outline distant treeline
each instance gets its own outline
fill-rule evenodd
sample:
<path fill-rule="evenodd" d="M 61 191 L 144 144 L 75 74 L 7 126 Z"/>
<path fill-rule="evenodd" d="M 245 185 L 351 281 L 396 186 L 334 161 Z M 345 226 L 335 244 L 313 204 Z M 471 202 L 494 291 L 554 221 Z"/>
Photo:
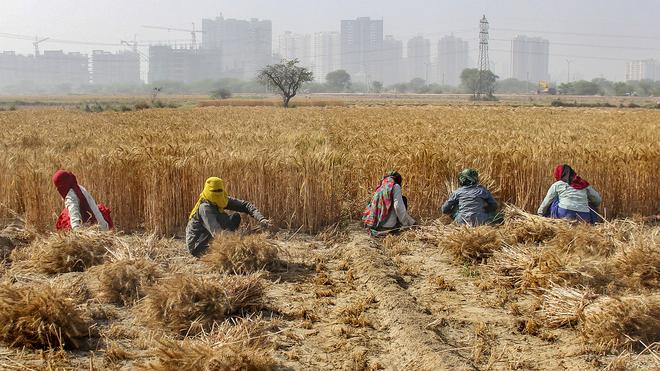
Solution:
<path fill-rule="evenodd" d="M 227 92 L 231 94 L 267 94 L 266 88 L 256 81 L 246 81 L 230 78 L 217 80 L 206 80 L 190 83 L 171 81 L 161 81 L 148 84 L 84 85 L 63 84 L 55 86 L 42 86 L 33 82 L 25 82 L 0 88 L 0 95 L 70 95 L 74 94 L 87 95 L 148 95 L 156 91 L 161 95 L 182 95 L 189 94 L 218 96 L 217 92 Z M 350 75 L 341 69 L 329 74 L 323 83 L 315 82 L 307 84 L 301 89 L 301 93 L 363 93 L 435 94 L 448 93 L 455 94 L 472 92 L 465 80 L 459 87 L 428 83 L 420 78 L 387 86 L 378 81 L 368 83 L 352 81 Z M 638 96 L 643 97 L 660 96 L 660 81 L 643 80 L 639 81 L 617 82 L 597 78 L 590 81 L 581 80 L 569 83 L 562 83 L 555 87 L 558 94 L 569 95 L 608 96 Z M 525 94 L 534 93 L 539 89 L 538 82 L 529 82 L 511 78 L 496 81 L 494 89 L 495 94 Z"/>

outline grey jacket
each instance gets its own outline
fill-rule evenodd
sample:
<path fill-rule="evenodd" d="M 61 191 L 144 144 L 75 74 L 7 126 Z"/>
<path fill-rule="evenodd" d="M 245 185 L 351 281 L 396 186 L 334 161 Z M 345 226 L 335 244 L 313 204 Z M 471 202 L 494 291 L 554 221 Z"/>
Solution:
<path fill-rule="evenodd" d="M 601 204 L 602 200 L 600 195 L 592 186 L 579 190 L 572 187 L 567 183 L 562 181 L 556 181 L 549 189 L 543 201 L 538 210 L 538 215 L 544 215 L 555 199 L 558 199 L 561 208 L 578 212 L 590 212 L 591 208 L 596 208 Z"/>
<path fill-rule="evenodd" d="M 463 186 L 456 190 L 442 206 L 442 212 L 453 216 L 455 221 L 459 224 L 466 224 L 474 226 L 485 224 L 489 217 L 488 213 L 497 210 L 497 203 L 490 192 L 484 187 L 480 185 L 474 185 L 470 186 Z"/>
<path fill-rule="evenodd" d="M 217 232 L 224 230 L 227 231 L 233 231 L 237 229 L 240 222 L 240 215 L 228 215 L 224 210 L 220 210 L 217 206 L 203 200 L 198 211 L 189 221 L 186 228 L 186 243 L 189 250 L 194 256 L 199 256 L 207 250 L 211 241 Z M 266 219 L 257 208 L 249 202 L 230 197 L 226 209 L 227 210 L 249 214 L 258 221 Z"/>

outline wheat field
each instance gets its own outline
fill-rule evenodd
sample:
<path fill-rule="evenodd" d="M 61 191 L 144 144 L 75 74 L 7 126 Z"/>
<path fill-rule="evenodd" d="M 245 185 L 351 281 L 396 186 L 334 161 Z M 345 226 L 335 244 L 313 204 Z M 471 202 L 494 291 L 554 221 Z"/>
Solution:
<path fill-rule="evenodd" d="M 280 226 L 313 231 L 358 216 L 383 172 L 393 168 L 401 172 L 414 217 L 435 218 L 459 170 L 466 166 L 477 168 L 500 202 L 508 202 L 533 213 L 553 180 L 551 174 L 555 164 L 569 163 L 603 195 L 603 212 L 607 218 L 655 214 L 659 198 L 660 110 L 531 108 L 462 106 L 373 108 L 353 107 L 300 108 L 286 110 L 274 107 L 217 107 L 150 110 L 122 113 L 90 113 L 60 109 L 30 109 L 0 113 L 0 170 L 3 174 L 0 190 L 1 211 L 6 217 L 11 211 L 25 216 L 28 222 L 40 229 L 51 229 L 62 203 L 49 178 L 58 167 L 72 171 L 97 200 L 110 206 L 118 229 L 126 231 L 144 230 L 169 235 L 181 233 L 205 179 L 213 174 L 226 179 L 231 195 L 249 200 Z"/>

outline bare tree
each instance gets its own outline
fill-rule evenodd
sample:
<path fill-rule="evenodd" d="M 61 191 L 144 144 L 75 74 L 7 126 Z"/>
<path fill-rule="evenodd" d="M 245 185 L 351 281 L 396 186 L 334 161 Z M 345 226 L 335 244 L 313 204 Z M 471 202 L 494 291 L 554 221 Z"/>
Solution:
<path fill-rule="evenodd" d="M 296 96 L 298 90 L 304 83 L 313 81 L 313 73 L 306 68 L 298 65 L 299 60 L 294 59 L 292 60 L 283 60 L 281 63 L 267 66 L 260 71 L 257 77 L 258 81 L 273 91 L 282 96 L 283 102 L 283 107 L 288 108 L 290 100 Z"/>

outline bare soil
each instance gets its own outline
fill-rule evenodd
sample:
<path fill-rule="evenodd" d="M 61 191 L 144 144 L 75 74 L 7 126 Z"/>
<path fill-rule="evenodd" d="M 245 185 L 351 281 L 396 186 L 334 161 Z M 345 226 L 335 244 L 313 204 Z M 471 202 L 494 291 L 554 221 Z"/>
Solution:
<path fill-rule="evenodd" d="M 330 236 L 315 237 L 297 234 L 280 234 L 272 239 L 281 249 L 282 266 L 268 274 L 267 295 L 268 307 L 261 315 L 275 326 L 269 337 L 274 345 L 273 356 L 285 370 L 358 370 L 375 369 L 398 370 L 472 370 L 495 369 L 583 370 L 611 368 L 624 356 L 594 354 L 584 349 L 578 334 L 573 329 L 537 330 L 507 304 L 505 292 L 483 287 L 480 267 L 459 263 L 440 248 L 418 239 L 411 233 L 385 239 L 374 239 L 356 225 Z M 153 359 L 153 347 L 165 331 L 146 327 L 135 319 L 137 307 L 122 307 L 100 303 L 91 296 L 84 305 L 93 315 L 102 338 L 92 343 L 89 351 L 40 351 L 0 347 L 0 369 L 133 369 Z M 166 262 L 160 262 L 173 271 L 186 271 L 206 274 L 203 264 L 188 255 L 182 241 L 174 240 L 167 245 Z M 16 283 L 50 279 L 86 282 L 80 285 L 93 285 L 91 273 L 66 273 L 55 277 L 32 275 L 28 277 L 3 277 Z M 626 356 L 628 367 L 651 369 L 659 366 L 653 354 Z M 117 349 L 127 352 L 128 356 L 116 358 Z"/>

